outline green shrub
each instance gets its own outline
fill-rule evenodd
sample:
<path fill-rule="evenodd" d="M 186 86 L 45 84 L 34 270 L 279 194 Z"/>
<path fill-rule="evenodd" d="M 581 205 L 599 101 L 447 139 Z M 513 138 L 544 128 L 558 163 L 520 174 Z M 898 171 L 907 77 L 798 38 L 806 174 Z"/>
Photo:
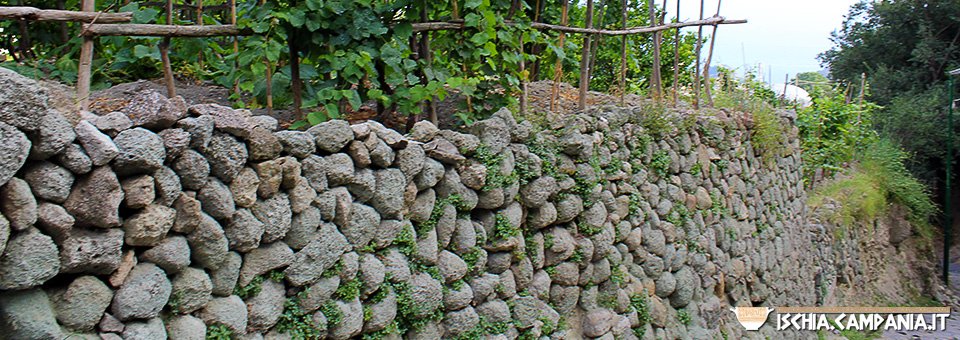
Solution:
<path fill-rule="evenodd" d="M 890 203 L 896 203 L 908 209 L 907 219 L 914 224 L 918 233 L 924 238 L 930 240 L 935 236 L 929 220 L 938 210 L 932 199 L 928 189 L 907 171 L 904 163 L 909 156 L 888 140 L 881 140 L 866 149 L 859 158 L 851 177 L 827 186 L 811 197 L 814 205 L 825 196 L 831 197 L 842 203 L 843 209 L 834 217 L 838 222 L 849 224 L 855 221 L 871 221 L 886 210 Z"/>

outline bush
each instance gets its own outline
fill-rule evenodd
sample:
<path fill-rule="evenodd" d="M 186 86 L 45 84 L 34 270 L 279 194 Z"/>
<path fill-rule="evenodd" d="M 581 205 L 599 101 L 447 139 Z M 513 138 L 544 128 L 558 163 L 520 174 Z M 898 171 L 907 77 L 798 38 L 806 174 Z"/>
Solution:
<path fill-rule="evenodd" d="M 850 178 L 829 185 L 812 197 L 815 203 L 827 195 L 843 203 L 843 209 L 834 216 L 837 222 L 848 224 L 858 221 L 872 221 L 880 214 L 885 212 L 890 204 L 898 204 L 909 209 L 907 219 L 914 224 L 915 230 L 924 238 L 929 240 L 934 237 L 934 231 L 930 224 L 930 218 L 937 213 L 937 209 L 926 186 L 911 175 L 903 164 L 909 155 L 889 140 L 882 139 L 867 147 L 857 160 Z"/>
<path fill-rule="evenodd" d="M 871 127 L 874 111 L 879 107 L 868 102 L 863 105 L 851 104 L 846 104 L 842 91 L 837 90 L 833 95 L 814 94 L 813 104 L 809 107 L 798 111 L 798 117 L 797 124 L 800 131 L 801 146 L 803 150 L 804 170 L 804 177 L 809 181 L 817 169 L 824 170 L 828 172 L 839 170 L 849 162 L 853 160 L 857 152 L 862 150 L 866 145 L 870 145 L 876 142 L 877 134 Z"/>

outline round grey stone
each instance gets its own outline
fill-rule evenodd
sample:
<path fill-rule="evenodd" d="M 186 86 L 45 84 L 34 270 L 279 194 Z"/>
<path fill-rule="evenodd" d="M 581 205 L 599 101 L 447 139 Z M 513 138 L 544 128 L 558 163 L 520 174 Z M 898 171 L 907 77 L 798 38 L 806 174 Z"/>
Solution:
<path fill-rule="evenodd" d="M 126 130 L 118 134 L 114 141 L 119 152 L 116 158 L 114 158 L 114 167 L 117 174 L 121 176 L 144 173 L 152 173 L 163 165 L 166 155 L 163 140 L 156 134 L 144 128 L 135 128 L 130 130 Z"/>

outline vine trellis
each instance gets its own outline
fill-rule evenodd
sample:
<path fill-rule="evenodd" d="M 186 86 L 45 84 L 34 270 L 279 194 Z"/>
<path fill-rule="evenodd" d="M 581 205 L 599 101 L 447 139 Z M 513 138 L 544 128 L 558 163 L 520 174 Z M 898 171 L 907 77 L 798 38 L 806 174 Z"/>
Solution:
<path fill-rule="evenodd" d="M 77 80 L 77 104 L 82 110 L 88 108 L 95 38 L 114 36 L 163 37 L 158 47 L 168 96 L 177 95 L 169 53 L 171 38 L 232 37 L 234 91 L 251 90 L 262 75 L 266 76 L 266 107 L 273 109 L 273 77 L 281 66 L 288 67 L 295 118 L 314 123 L 334 117 L 349 104 L 357 108 L 362 101 L 376 99 L 378 115 L 399 111 L 415 113 L 410 125 L 425 111 L 425 118 L 437 123 L 435 100 L 444 98 L 452 87 L 467 94 L 467 112 L 480 108 L 484 103 L 470 102 L 471 94 L 487 95 L 497 92 L 482 86 L 490 81 L 507 89 L 520 89 L 519 110 L 526 110 L 526 84 L 531 76 L 550 66 L 541 65 L 546 49 L 556 56 L 555 83 L 559 83 L 564 61 L 570 61 L 563 52 L 566 34 L 583 34 L 581 50 L 579 108 L 583 108 L 598 54 L 597 49 L 602 36 L 622 36 L 618 79 L 622 104 L 627 68 L 627 36 L 653 33 L 656 46 L 652 48 L 655 65 L 659 65 L 662 31 L 675 30 L 673 97 L 676 104 L 679 66 L 680 28 L 714 26 L 714 36 L 718 25 L 746 23 L 746 20 L 728 20 L 718 14 L 712 17 L 681 22 L 678 15 L 675 22 L 665 21 L 666 0 L 659 12 L 652 0 L 648 0 L 650 20 L 645 26 L 627 27 L 628 0 L 620 0 L 621 21 L 619 27 L 604 24 L 605 0 L 600 0 L 599 27 L 593 27 L 594 0 L 587 0 L 584 27 L 568 26 L 569 1 L 560 0 L 560 24 L 547 22 L 547 15 L 556 16 L 545 0 L 508 0 L 397 1 L 387 0 L 288 0 L 279 4 L 274 0 L 242 3 L 246 21 L 238 25 L 236 0 L 225 4 L 205 5 L 199 0 L 195 4 L 166 2 L 140 2 L 139 6 L 163 6 L 167 24 L 134 24 L 132 12 L 108 12 L 113 6 L 96 12 L 94 0 L 82 0 L 82 11 L 51 10 L 20 6 L 0 7 L 0 20 L 82 22 L 82 41 Z M 213 11 L 229 13 L 229 24 L 204 25 L 204 14 Z M 658 66 L 649 80 L 651 96 L 659 99 L 663 90 Z M 303 59 L 310 63 L 308 73 L 315 74 L 306 85 L 301 78 Z M 174 17 L 192 17 L 195 12 L 195 25 L 174 25 Z M 304 116 L 300 108 L 313 105 L 324 108 Z M 701 86 L 699 62 L 694 72 L 696 92 Z M 555 111 L 558 89 L 554 86 L 550 108 Z M 550 34 L 558 34 L 559 47 L 549 44 Z M 448 70 L 436 69 L 434 60 L 444 62 Z M 699 61 L 702 38 L 698 37 L 696 54 Z M 303 101 L 304 84 L 310 94 L 308 102 Z M 442 10 L 441 22 L 429 20 Z M 287 45 L 287 58 L 282 58 L 283 42 Z M 22 38 L 28 39 L 28 30 L 21 29 Z M 430 35 L 441 30 L 452 33 Z M 489 70 L 499 71 L 492 79 Z M 252 80 L 241 84 L 240 77 Z M 708 70 L 703 70 L 704 79 L 709 76 Z M 439 44 L 441 55 L 434 54 Z"/>

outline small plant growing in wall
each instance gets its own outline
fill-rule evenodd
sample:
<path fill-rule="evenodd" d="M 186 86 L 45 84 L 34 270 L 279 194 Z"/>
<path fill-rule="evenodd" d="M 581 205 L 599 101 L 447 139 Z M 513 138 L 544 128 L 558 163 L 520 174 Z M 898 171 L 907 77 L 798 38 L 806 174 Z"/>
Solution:
<path fill-rule="evenodd" d="M 298 301 L 300 295 L 296 295 L 287 299 L 284 304 L 284 310 L 279 319 L 275 327 L 278 332 L 289 334 L 293 339 L 318 339 L 322 330 L 326 330 L 329 325 L 336 325 L 341 321 L 339 311 L 331 299 L 321 307 L 321 309 L 328 320 L 328 325 L 325 325 L 321 328 L 314 324 L 311 315 L 300 310 Z M 337 311 L 335 313 L 329 308 L 330 306 Z M 329 306 L 325 310 L 324 306 Z"/>
<path fill-rule="evenodd" d="M 230 340 L 232 335 L 232 331 L 228 329 L 225 325 L 221 324 L 216 324 L 207 326 L 205 340 Z"/>
<path fill-rule="evenodd" d="M 500 240 L 507 239 L 507 238 L 520 235 L 520 230 L 513 227 L 508 217 L 502 213 L 497 213 L 495 216 L 494 234 L 494 238 Z"/>
<path fill-rule="evenodd" d="M 656 176 L 663 178 L 667 176 L 669 172 L 669 169 L 672 164 L 669 154 L 667 150 L 661 150 L 656 153 L 652 157 L 650 162 L 649 167 Z"/>
<path fill-rule="evenodd" d="M 677 320 L 681 323 L 685 325 L 689 325 L 692 319 L 686 311 L 687 310 L 682 310 L 682 309 L 678 311 L 677 316 Z"/>
<path fill-rule="evenodd" d="M 646 329 L 645 327 L 652 319 L 650 312 L 650 308 L 648 304 L 647 293 L 646 289 L 641 293 L 632 295 L 630 298 L 630 304 L 633 309 L 637 311 L 637 315 L 640 323 L 635 327 L 632 330 L 635 336 L 639 338 L 643 338 Z"/>

